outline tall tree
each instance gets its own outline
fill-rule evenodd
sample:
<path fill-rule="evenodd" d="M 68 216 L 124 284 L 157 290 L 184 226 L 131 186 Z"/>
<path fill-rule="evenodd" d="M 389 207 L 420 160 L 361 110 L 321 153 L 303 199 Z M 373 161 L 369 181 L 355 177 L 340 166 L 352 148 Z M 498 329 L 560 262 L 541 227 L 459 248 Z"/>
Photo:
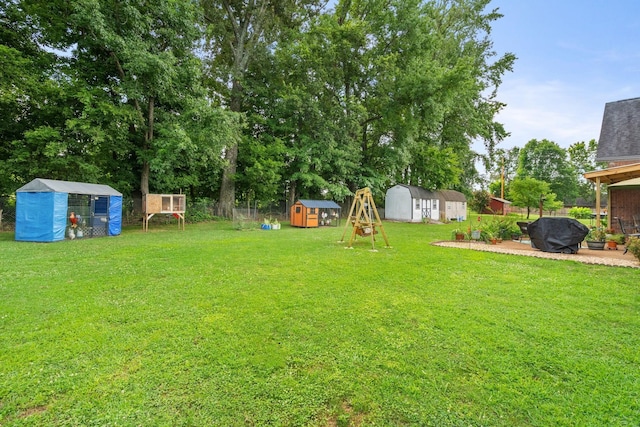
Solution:
<path fill-rule="evenodd" d="M 64 125 L 43 133 L 44 129 L 33 135 L 41 140 L 59 141 L 55 151 L 57 158 L 69 164 L 73 148 L 91 161 L 94 175 L 107 180 L 118 181 L 118 187 L 129 193 L 138 187 L 142 194 L 149 193 L 150 186 L 166 191 L 194 183 L 194 179 L 185 177 L 186 173 L 193 173 L 195 164 L 206 159 L 215 162 L 221 141 L 217 138 L 203 137 L 204 133 L 232 136 L 236 121 L 207 100 L 201 84 L 201 61 L 194 55 L 193 48 L 201 36 L 197 22 L 197 10 L 193 2 L 125 0 L 78 0 L 74 2 L 32 0 L 22 2 L 29 21 L 38 22 L 43 45 L 61 50 L 65 53 L 58 62 L 69 65 L 53 75 L 63 87 L 68 103 Z M 170 184 L 168 179 L 183 177 Z M 132 183 L 136 176 L 139 184 Z"/>
<path fill-rule="evenodd" d="M 577 180 L 576 174 L 574 169 L 568 161 L 567 152 L 554 142 L 544 139 L 540 141 L 532 139 L 520 151 L 518 163 L 517 177 L 521 178 L 528 177 L 547 182 L 550 186 L 552 192 L 556 194 L 559 200 L 570 203 L 574 203 L 576 194 Z"/>
<path fill-rule="evenodd" d="M 243 101 L 247 90 L 245 76 L 251 63 L 258 54 L 269 51 L 275 42 L 279 42 L 282 30 L 286 28 L 298 28 L 304 21 L 308 13 L 314 11 L 319 0 L 200 0 L 207 28 L 207 49 L 211 63 L 210 84 L 214 91 L 222 96 L 232 112 L 246 112 L 249 108 Z M 218 202 L 218 214 L 225 217 L 230 217 L 235 203 L 235 185 L 238 157 L 238 141 L 231 141 L 224 149 L 225 164 L 220 185 L 220 196 Z"/>
<path fill-rule="evenodd" d="M 522 207 L 527 209 L 527 220 L 530 216 L 531 210 L 539 207 L 541 202 L 543 203 L 543 209 L 557 209 L 556 196 L 550 189 L 549 183 L 529 177 L 518 177 L 511 182 L 509 196 L 514 206 Z"/>
<path fill-rule="evenodd" d="M 591 202 L 595 202 L 595 190 L 594 183 L 585 179 L 583 173 L 607 167 L 607 162 L 596 162 L 597 148 L 598 142 L 593 139 L 586 143 L 583 141 L 577 142 L 571 145 L 567 150 L 569 161 L 576 173 L 577 179 L 577 195 L 586 201 Z"/>

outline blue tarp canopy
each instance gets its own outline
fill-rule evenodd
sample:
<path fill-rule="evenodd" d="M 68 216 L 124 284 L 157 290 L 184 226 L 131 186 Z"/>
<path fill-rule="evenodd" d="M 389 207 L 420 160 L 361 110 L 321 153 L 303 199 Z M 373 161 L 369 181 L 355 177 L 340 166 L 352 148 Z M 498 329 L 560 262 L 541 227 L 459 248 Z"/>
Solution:
<path fill-rule="evenodd" d="M 16 191 L 16 228 L 15 239 L 21 241 L 51 242 L 65 239 L 65 230 L 72 225 L 69 221 L 70 211 L 79 217 L 79 222 L 74 225 L 73 235 L 92 237 L 108 235 L 112 236 L 121 234 L 122 216 L 122 194 L 108 185 L 64 181 L 36 178 Z"/>

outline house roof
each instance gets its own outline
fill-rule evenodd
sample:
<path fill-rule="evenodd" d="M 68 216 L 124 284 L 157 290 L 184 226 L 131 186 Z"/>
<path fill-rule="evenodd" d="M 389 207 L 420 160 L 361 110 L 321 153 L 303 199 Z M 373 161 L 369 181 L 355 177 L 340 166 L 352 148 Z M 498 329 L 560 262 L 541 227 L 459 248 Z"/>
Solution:
<path fill-rule="evenodd" d="M 428 200 L 436 199 L 438 197 L 434 193 L 425 189 L 421 187 L 411 185 L 401 184 L 397 184 L 397 186 L 404 187 L 408 189 L 413 199 L 417 199 Z"/>
<path fill-rule="evenodd" d="M 333 201 L 325 200 L 315 200 L 301 199 L 297 201 L 304 206 L 309 208 L 332 209 L 342 209 L 339 205 Z"/>
<path fill-rule="evenodd" d="M 597 161 L 614 161 L 640 159 L 640 98 L 630 99 L 606 103 L 604 112 L 596 158 Z"/>
<path fill-rule="evenodd" d="M 438 191 L 446 201 L 461 202 L 466 202 L 466 196 L 462 193 L 455 190 L 440 190 Z"/>
<path fill-rule="evenodd" d="M 625 187 L 636 186 L 640 186 L 640 178 L 634 178 L 632 179 L 631 179 L 619 182 L 609 185 L 609 187 Z"/>
<path fill-rule="evenodd" d="M 116 196 L 122 196 L 122 194 L 111 187 L 107 185 L 86 183 L 65 181 L 37 178 L 19 188 L 16 192 L 53 192 L 75 194 L 103 195 Z"/>

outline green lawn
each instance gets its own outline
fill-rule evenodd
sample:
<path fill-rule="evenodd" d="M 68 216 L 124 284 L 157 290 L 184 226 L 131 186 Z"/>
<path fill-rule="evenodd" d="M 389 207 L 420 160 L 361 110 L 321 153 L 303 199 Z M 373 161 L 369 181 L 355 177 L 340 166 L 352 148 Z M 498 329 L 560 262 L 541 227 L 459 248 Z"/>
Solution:
<path fill-rule="evenodd" d="M 236 231 L 229 222 L 188 225 L 183 233 L 172 226 L 124 230 L 120 237 L 67 241 L 47 244 L 14 242 L 12 233 L 0 233 L 0 426 L 24 425 L 356 426 L 632 426 L 640 421 L 640 287 L 636 270 L 430 246 L 430 241 L 448 239 L 455 225 L 436 225 L 384 223 L 392 248 L 386 249 L 380 237 L 375 253 L 362 238 L 351 251 L 338 242 L 343 228 L 295 229 L 285 224 L 280 231 Z"/>

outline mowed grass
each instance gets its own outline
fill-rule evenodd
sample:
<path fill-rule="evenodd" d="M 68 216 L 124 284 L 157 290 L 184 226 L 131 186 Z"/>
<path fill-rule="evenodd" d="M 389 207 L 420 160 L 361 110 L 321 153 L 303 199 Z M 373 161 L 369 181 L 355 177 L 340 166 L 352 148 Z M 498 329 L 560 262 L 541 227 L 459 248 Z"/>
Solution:
<path fill-rule="evenodd" d="M 392 248 L 386 248 L 380 235 L 373 253 L 369 240 L 359 239 L 350 251 L 339 242 L 343 228 L 297 229 L 284 224 L 280 231 L 236 231 L 229 222 L 189 225 L 183 233 L 172 226 L 153 226 L 147 234 L 134 227 L 113 238 L 88 239 L 45 244 L 14 242 L 12 233 L 0 233 L 0 425 L 289 426 L 637 426 L 640 419 L 640 284 L 636 270 L 430 246 L 431 241 L 449 239 L 453 225 L 384 223 Z"/>

